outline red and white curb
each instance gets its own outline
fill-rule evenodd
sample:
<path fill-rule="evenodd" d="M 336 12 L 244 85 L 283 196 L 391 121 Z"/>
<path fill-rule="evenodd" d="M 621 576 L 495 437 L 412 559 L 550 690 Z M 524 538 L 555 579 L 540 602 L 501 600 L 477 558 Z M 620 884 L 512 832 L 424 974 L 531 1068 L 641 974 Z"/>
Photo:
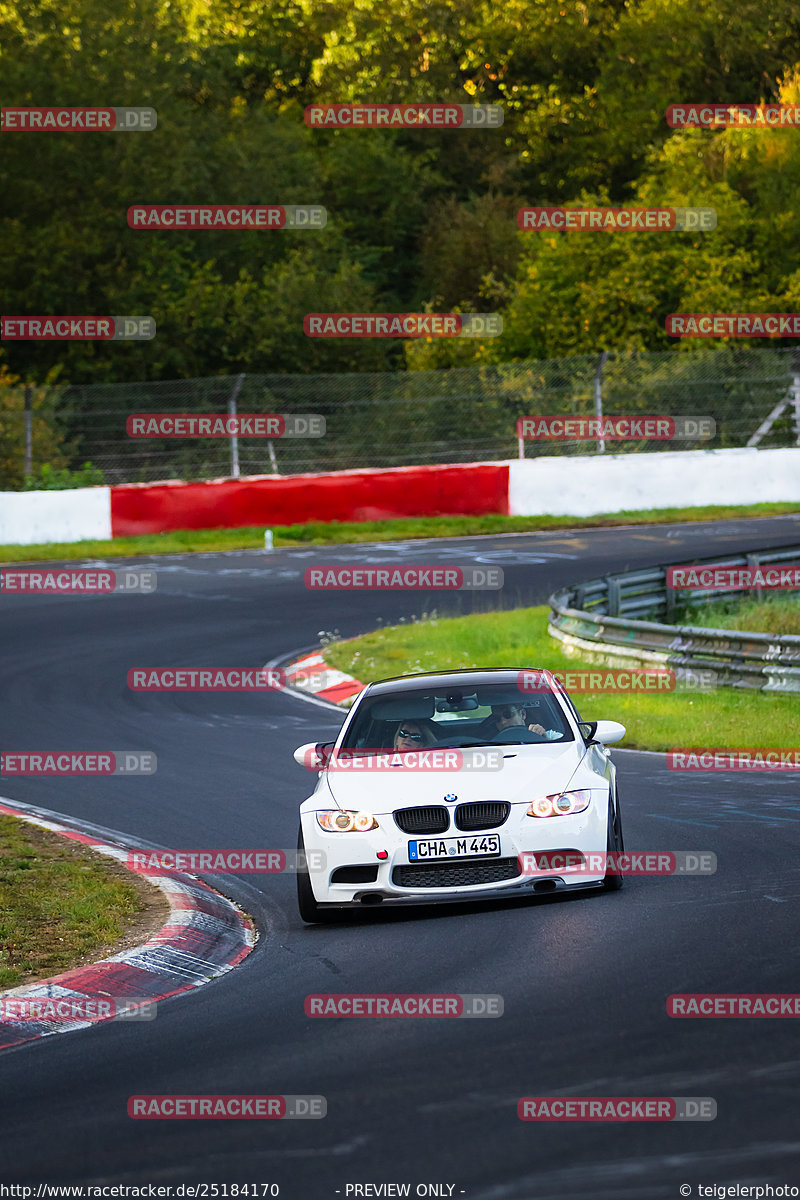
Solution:
<path fill-rule="evenodd" d="M 328 665 L 321 654 L 315 653 L 295 661 L 285 668 L 286 679 L 289 686 L 344 707 L 366 686 L 353 677 Z"/>
<path fill-rule="evenodd" d="M 147 942 L 96 963 L 74 969 L 40 982 L 0 992 L 0 999 L 28 1000 L 35 999 L 124 1002 L 133 998 L 158 1002 L 198 987 L 236 967 L 253 949 L 258 935 L 254 924 L 234 903 L 192 875 L 177 871 L 137 872 L 164 892 L 171 910 L 166 925 Z M 0 1050 L 52 1034 L 90 1027 L 109 1017 L 90 1020 L 0 1019 Z M 0 799 L 0 813 L 8 814 L 81 843 L 127 866 L 129 848 L 96 838 L 35 814 L 5 799 Z"/>

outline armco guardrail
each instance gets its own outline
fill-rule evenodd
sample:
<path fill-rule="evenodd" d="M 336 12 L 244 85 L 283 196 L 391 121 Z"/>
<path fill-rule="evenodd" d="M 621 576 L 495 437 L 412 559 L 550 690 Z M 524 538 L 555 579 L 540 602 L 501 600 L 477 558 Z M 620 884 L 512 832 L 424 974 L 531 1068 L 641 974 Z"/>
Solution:
<path fill-rule="evenodd" d="M 650 569 L 622 573 L 591 580 L 550 596 L 549 633 L 561 641 L 568 652 L 578 652 L 589 661 L 603 661 L 617 666 L 635 663 L 667 665 L 675 671 L 679 685 L 708 685 L 800 693 L 800 636 L 715 629 L 638 619 L 644 614 L 664 617 L 667 622 L 674 616 L 677 600 L 683 595 L 699 599 L 722 594 L 710 591 L 676 591 L 666 586 L 667 565 Z M 699 560 L 680 565 L 707 566 L 756 566 L 800 561 L 800 544 L 761 551 Z M 741 594 L 731 590 L 725 596 Z"/>

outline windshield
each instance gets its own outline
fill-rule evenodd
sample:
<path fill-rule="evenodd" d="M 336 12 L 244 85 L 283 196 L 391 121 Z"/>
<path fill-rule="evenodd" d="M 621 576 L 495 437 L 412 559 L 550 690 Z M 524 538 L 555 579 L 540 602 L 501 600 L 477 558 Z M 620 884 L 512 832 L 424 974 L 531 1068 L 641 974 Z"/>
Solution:
<path fill-rule="evenodd" d="M 505 687 L 450 688 L 446 691 L 422 688 L 367 698 L 361 702 L 342 744 L 342 749 L 364 753 L 394 751 L 401 753 L 436 747 L 459 747 L 575 741 L 558 700 L 549 692 L 523 693 L 512 684 Z"/>

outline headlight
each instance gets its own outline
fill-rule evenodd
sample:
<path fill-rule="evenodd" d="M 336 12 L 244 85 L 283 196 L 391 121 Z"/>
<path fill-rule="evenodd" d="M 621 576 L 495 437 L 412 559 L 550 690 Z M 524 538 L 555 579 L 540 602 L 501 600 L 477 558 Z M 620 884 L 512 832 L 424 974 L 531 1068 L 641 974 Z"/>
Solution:
<path fill-rule="evenodd" d="M 331 832 L 362 832 L 378 828 L 378 823 L 371 813 L 365 811 L 337 810 L 317 812 L 316 816 L 319 824 L 324 830 Z"/>
<path fill-rule="evenodd" d="M 562 815 L 570 815 L 584 811 L 588 806 L 591 800 L 591 791 L 587 788 L 540 797 L 534 800 L 527 811 L 527 816 L 544 818 Z"/>

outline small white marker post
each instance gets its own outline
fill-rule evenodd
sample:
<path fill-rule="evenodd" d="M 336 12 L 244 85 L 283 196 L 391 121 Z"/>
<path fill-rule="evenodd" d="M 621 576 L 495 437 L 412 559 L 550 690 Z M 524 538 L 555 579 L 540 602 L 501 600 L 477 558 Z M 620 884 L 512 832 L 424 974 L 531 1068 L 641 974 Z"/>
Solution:
<path fill-rule="evenodd" d="M 271 529 L 266 529 L 264 535 L 264 545 L 265 551 L 269 551 L 273 550 L 273 533 Z"/>

